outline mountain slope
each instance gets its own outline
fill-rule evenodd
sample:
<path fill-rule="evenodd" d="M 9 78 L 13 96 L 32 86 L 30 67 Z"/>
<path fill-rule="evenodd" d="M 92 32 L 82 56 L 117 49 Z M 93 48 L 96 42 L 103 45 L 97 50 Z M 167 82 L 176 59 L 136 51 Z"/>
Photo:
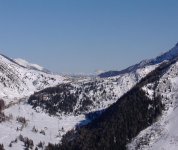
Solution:
<path fill-rule="evenodd" d="M 161 117 L 158 122 L 155 123 L 145 130 L 143 130 L 136 138 L 135 137 L 129 145 L 128 143 L 128 149 L 132 149 L 131 150 L 135 149 L 142 150 L 140 149 L 159 150 L 166 149 L 177 150 L 178 148 L 178 143 L 177 139 L 178 135 L 177 128 L 178 123 L 177 125 L 178 117 L 177 119 L 178 111 L 177 107 L 178 97 L 178 62 L 174 63 L 169 69 L 159 80 L 157 89 L 155 90 L 157 94 L 160 94 L 162 98 L 162 103 L 164 104 L 165 108 Z M 149 89 L 150 92 L 148 92 L 148 88 L 144 88 L 149 94 L 154 89 L 150 88 Z"/>
<path fill-rule="evenodd" d="M 140 81 L 136 86 L 123 96 L 115 103 L 108 108 L 101 116 L 89 124 L 76 130 L 74 130 L 65 135 L 62 141 L 62 145 L 55 146 L 57 149 L 66 150 L 76 150 L 74 149 L 81 150 L 100 150 L 107 149 L 105 150 L 113 149 L 122 150 L 126 149 L 126 144 L 142 130 L 149 126 L 156 121 L 157 117 L 160 115 L 163 110 L 162 100 L 161 95 L 157 93 L 153 94 L 153 98 L 147 95 L 150 94 L 144 91 L 144 87 L 148 85 L 152 85 L 153 89 L 155 89 L 159 86 L 157 81 L 170 69 L 171 65 L 175 63 L 174 59 L 173 61 L 164 63 L 157 68 Z"/>
<path fill-rule="evenodd" d="M 125 93 L 128 91 L 138 82 L 150 72 L 156 68 L 158 66 L 154 65 L 156 66 L 148 66 L 145 68 L 139 69 L 133 72 L 124 74 L 123 75 L 111 78 L 107 78 L 103 79 L 97 78 L 84 80 L 80 80 L 76 82 L 66 83 L 68 84 L 62 84 L 55 87 L 51 87 L 35 93 L 29 98 L 28 103 L 32 105 L 35 109 L 39 107 L 41 107 L 44 111 L 49 113 L 52 114 L 59 114 L 63 113 L 68 114 L 77 114 L 86 113 L 94 111 L 102 110 L 106 108 L 112 104 Z"/>
<path fill-rule="evenodd" d="M 30 69 L 20 65 L 16 62 L 9 58 L 3 55 L 0 55 L 0 90 L 1 88 L 0 94 L 0 98 L 1 98 L 5 99 L 7 103 L 15 99 L 21 98 L 25 96 L 27 96 L 31 94 L 35 91 L 37 91 L 43 89 L 47 87 L 56 85 L 63 82 L 65 78 L 61 76 L 57 75 L 54 75 L 42 72 L 35 69 Z"/>
<path fill-rule="evenodd" d="M 78 150 L 104 150 L 114 149 L 121 150 L 128 149 L 133 150 L 138 149 L 142 150 L 147 149 L 153 150 L 160 149 L 178 149 L 178 143 L 177 139 L 178 135 L 177 128 L 177 104 L 178 96 L 177 91 L 178 79 L 178 58 L 176 57 L 178 49 L 174 49 L 174 51 L 168 51 L 172 54 L 165 53 L 164 57 L 169 58 L 164 62 L 157 68 L 140 81 L 133 89 L 120 98 L 117 102 L 112 105 L 107 109 L 96 119 L 87 125 L 77 129 L 69 132 L 64 136 L 62 140 L 62 144 L 56 145 L 54 146 L 50 144 L 48 147 L 50 149 L 73 150 L 77 149 Z M 158 58 L 153 61 L 160 60 L 164 60 L 160 57 L 156 57 Z M 140 130 L 142 132 L 139 134 Z M 133 137 L 138 136 L 135 138 Z M 129 144 L 127 143 L 132 142 Z"/>
<path fill-rule="evenodd" d="M 18 77 L 26 75 L 27 77 L 23 78 L 19 78 L 19 87 L 27 87 L 21 94 L 18 89 L 19 88 L 13 87 L 12 92 L 9 92 L 13 98 L 9 98 L 10 94 L 6 99 L 6 102 L 17 102 L 8 107 L 3 111 L 8 120 L 0 124 L 0 131 L 2 131 L 0 137 L 0 143 L 4 144 L 5 149 L 21 149 L 25 148 L 24 141 L 22 141 L 22 135 L 25 140 L 27 138 L 34 143 L 33 149 L 40 144 L 44 148 L 49 142 L 53 143 L 58 143 L 66 132 L 78 126 L 86 124 L 99 115 L 105 109 L 116 101 L 120 97 L 151 71 L 155 69 L 158 66 L 150 66 L 136 70 L 136 71 L 119 76 L 116 77 L 103 79 L 90 77 L 81 77 L 77 78 L 69 77 L 67 79 L 62 77 L 62 80 L 57 80 L 57 78 L 61 79 L 61 76 L 56 76 L 31 69 L 20 66 L 12 61 L 12 64 L 8 61 L 4 66 L 14 66 L 10 72 L 14 71 Z M 28 100 L 28 95 L 34 91 L 35 93 Z M 15 93 L 19 96 L 14 101 Z M 27 98 L 20 98 L 27 94 Z M 1 73 L 6 76 L 6 72 L 5 71 Z M 36 80 L 36 84 L 34 84 L 33 80 Z M 24 80 L 25 85 L 21 84 Z M 8 83 L 12 83 L 11 79 Z M 14 82 L 14 86 L 18 83 Z M 9 90 L 9 86 L 5 88 Z M 49 79 L 54 78 L 54 81 Z M 20 119 L 24 122 L 19 122 Z M 35 79 L 37 75 L 39 78 Z M 42 89 L 49 86 L 49 88 Z"/>

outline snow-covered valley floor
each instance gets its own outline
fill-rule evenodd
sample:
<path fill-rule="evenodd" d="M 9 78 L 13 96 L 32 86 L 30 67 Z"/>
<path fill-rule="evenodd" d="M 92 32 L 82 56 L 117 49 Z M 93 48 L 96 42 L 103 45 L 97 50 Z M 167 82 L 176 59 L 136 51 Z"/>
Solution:
<path fill-rule="evenodd" d="M 37 145 L 41 142 L 45 145 L 46 145 L 50 142 L 51 143 L 59 143 L 60 140 L 63 134 L 75 127 L 75 125 L 85 120 L 85 116 L 84 115 L 74 116 L 66 116 L 64 115 L 60 117 L 53 116 L 49 116 L 49 115 L 41 111 L 37 112 L 29 105 L 25 102 L 21 102 L 20 104 L 16 104 L 4 110 L 5 116 L 9 116 L 9 120 L 8 120 L 4 122 L 0 123 L 0 132 L 1 130 L 0 139 L 0 143 L 3 143 L 5 149 L 10 149 L 17 150 L 24 149 L 24 143 L 20 141 L 19 137 L 21 134 L 24 138 L 28 138 L 32 140 L 33 140 L 34 145 L 33 149 L 35 149 Z M 26 123 L 22 123 L 16 118 L 22 118 L 23 116 L 26 120 Z"/>

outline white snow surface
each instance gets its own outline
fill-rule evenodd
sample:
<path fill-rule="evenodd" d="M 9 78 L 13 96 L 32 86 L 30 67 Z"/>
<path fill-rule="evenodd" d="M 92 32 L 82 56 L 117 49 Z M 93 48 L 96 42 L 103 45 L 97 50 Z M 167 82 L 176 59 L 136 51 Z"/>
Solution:
<path fill-rule="evenodd" d="M 40 142 L 44 142 L 44 146 L 48 145 L 49 142 L 54 144 L 60 142 L 62 135 L 63 135 L 68 131 L 75 127 L 75 125 L 79 123 L 86 118 L 85 117 L 84 115 L 74 116 L 66 116 L 64 115 L 60 117 L 50 116 L 47 114 L 39 110 L 38 112 L 33 109 L 32 108 L 32 107 L 24 102 L 19 103 L 21 104 L 16 104 L 9 108 L 4 111 L 5 115 L 7 116 L 11 116 L 9 121 L 6 121 L 0 124 L 0 143 L 4 144 L 5 149 L 9 149 L 18 150 L 24 149 L 24 143 L 22 143 L 19 139 L 19 135 L 21 135 L 24 137 L 28 137 L 28 138 L 33 140 L 34 144 L 34 149 Z M 17 121 L 17 117 L 25 117 L 27 121 L 27 126 L 26 124 L 23 128 L 23 124 Z M 17 139 L 17 143 L 13 143 L 11 148 L 9 145 L 13 140 Z M 37 128 L 37 132 L 33 132 L 32 129 L 35 127 L 36 130 Z M 44 130 L 45 134 L 45 135 L 41 134 L 40 131 Z"/>

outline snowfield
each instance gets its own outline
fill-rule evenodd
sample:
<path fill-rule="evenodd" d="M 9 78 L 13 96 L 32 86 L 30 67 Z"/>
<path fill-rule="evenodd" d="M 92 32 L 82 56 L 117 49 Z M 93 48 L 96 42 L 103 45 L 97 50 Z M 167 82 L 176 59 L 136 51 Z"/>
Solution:
<path fill-rule="evenodd" d="M 34 144 L 34 149 L 40 142 L 44 143 L 44 146 L 48 144 L 49 142 L 54 144 L 55 143 L 59 143 L 61 139 L 62 135 L 66 134 L 65 133 L 73 128 L 83 120 L 85 124 L 85 117 L 84 115 L 74 116 L 66 116 L 64 115 L 60 117 L 54 116 L 50 116 L 47 114 L 39 110 L 38 112 L 33 109 L 32 108 L 32 107 L 24 102 L 19 103 L 21 104 L 16 104 L 13 106 L 9 108 L 4 111 L 5 115 L 10 117 L 9 121 L 6 121 L 0 124 L 0 132 L 1 130 L 0 139 L 0 143 L 4 144 L 5 149 L 10 149 L 17 150 L 24 149 L 24 143 L 19 140 L 19 136 L 21 135 L 24 137 L 28 137 L 28 138 L 33 140 Z M 17 121 L 18 116 L 19 117 L 24 117 L 27 121 L 27 122 L 24 126 L 23 123 Z M 15 140 L 16 138 L 18 142 L 14 142 L 11 147 L 9 147 L 10 143 Z M 32 130 L 34 129 L 38 130 L 36 131 Z M 41 131 L 45 133 L 40 133 Z"/>

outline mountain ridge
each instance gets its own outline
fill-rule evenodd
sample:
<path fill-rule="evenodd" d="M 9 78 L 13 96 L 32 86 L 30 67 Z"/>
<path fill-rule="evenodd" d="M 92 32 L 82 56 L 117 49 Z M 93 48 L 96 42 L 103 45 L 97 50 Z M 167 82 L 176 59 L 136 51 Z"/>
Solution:
<path fill-rule="evenodd" d="M 178 42 L 173 48 L 168 51 L 164 53 L 159 56 L 155 57 L 157 58 L 143 60 L 140 62 L 123 70 L 119 71 L 110 71 L 99 74 L 98 76 L 102 78 L 109 77 L 111 77 L 126 73 L 126 72 L 130 72 L 136 69 L 142 68 L 148 65 L 153 65 L 158 64 L 164 61 L 167 61 L 173 59 L 178 56 Z"/>
<path fill-rule="evenodd" d="M 49 86 L 57 85 L 57 84 L 62 82 L 65 78 L 61 76 L 48 73 L 35 69 L 30 69 L 23 66 L 19 64 L 12 59 L 2 54 L 0 56 L 0 86 L 1 90 L 0 94 L 0 98 L 7 99 L 5 100 L 9 101 L 8 98 L 12 99 L 16 97 L 21 97 L 26 96 L 34 92 Z"/>

